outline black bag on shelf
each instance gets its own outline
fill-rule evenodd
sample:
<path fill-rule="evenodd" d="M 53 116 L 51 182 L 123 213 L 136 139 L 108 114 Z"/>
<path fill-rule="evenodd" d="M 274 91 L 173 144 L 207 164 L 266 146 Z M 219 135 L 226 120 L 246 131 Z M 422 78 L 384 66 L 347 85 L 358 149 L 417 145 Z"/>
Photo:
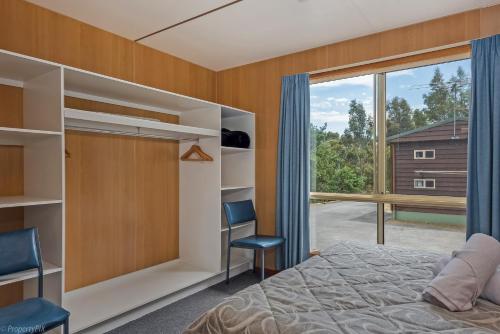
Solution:
<path fill-rule="evenodd" d="M 225 128 L 222 128 L 221 133 L 221 142 L 222 146 L 242 148 L 249 148 L 250 146 L 250 139 L 249 135 L 245 132 L 241 131 L 232 131 Z"/>

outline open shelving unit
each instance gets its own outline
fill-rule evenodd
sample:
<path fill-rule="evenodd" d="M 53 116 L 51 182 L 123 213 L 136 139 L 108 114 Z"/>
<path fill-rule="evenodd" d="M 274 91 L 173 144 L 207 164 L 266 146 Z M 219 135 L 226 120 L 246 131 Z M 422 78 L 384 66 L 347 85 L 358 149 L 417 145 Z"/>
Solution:
<path fill-rule="evenodd" d="M 22 227 L 38 227 L 41 251 L 43 255 L 44 294 L 46 298 L 57 304 L 61 304 L 63 292 L 64 195 L 63 182 L 64 177 L 62 103 L 62 69 L 60 65 L 8 52 L 0 51 L 0 84 L 15 87 L 22 90 L 22 123 L 15 127 L 0 126 L 0 146 L 7 149 L 13 148 L 22 153 L 22 171 L 15 171 L 22 174 L 23 192 L 8 194 L 3 192 L 4 196 L 0 196 L 0 209 L 6 211 L 19 207 L 23 212 Z M 28 270 L 16 274 L 0 276 L 0 286 L 9 290 L 9 285 L 22 282 L 23 298 L 37 297 L 37 270 Z M 19 110 L 12 110 L 13 114 Z M 6 223 L 10 222 L 7 217 Z"/>
<path fill-rule="evenodd" d="M 44 263 L 45 297 L 71 311 L 70 332 L 102 332 L 101 325 L 129 315 L 142 307 L 146 308 L 161 300 L 171 301 L 170 296 L 195 290 L 197 286 L 222 280 L 225 267 L 225 224 L 222 208 L 222 201 L 254 198 L 255 135 L 253 113 L 125 81 L 78 69 L 0 50 L 0 84 L 23 88 L 23 127 L 0 127 L 0 144 L 22 148 L 24 165 L 24 193 L 0 196 L 0 209 L 22 207 L 24 211 L 24 227 L 38 226 Z M 208 162 L 179 161 L 179 258 L 71 291 L 65 290 L 65 129 L 129 136 L 137 136 L 178 141 L 180 155 L 195 142 L 215 160 Z M 179 116 L 179 124 L 167 123 L 152 119 L 65 108 L 63 103 L 66 96 Z M 252 145 L 249 149 L 221 147 L 220 127 L 249 132 Z M 28 271 L 9 276 L 0 276 L 0 287 L 23 281 L 25 298 L 36 296 L 36 271 Z M 231 265 L 233 275 L 251 268 L 251 255 L 247 252 L 235 253 Z M 252 232 L 253 222 L 235 228 L 235 235 L 244 235 Z"/>
<path fill-rule="evenodd" d="M 255 121 L 254 114 L 238 109 L 225 106 L 221 106 L 221 126 L 230 130 L 244 131 L 250 135 L 250 148 L 245 148 L 221 147 L 221 196 L 222 202 L 227 202 L 245 200 L 250 199 L 255 202 L 255 192 L 254 188 L 255 182 Z M 227 258 L 227 244 L 228 230 L 227 223 L 223 209 L 221 215 L 221 250 L 222 254 L 221 261 L 221 270 L 225 270 Z M 253 263 L 253 251 L 249 250 L 233 248 L 231 251 L 231 263 L 230 267 L 242 263 Z M 232 240 L 255 234 L 255 227 L 254 222 L 244 224 L 238 225 L 233 227 L 231 236 Z"/>
<path fill-rule="evenodd" d="M 8 275 L 4 275 L 0 276 L 0 286 L 6 285 L 18 282 L 24 281 L 38 277 L 38 270 L 34 269 L 33 270 L 29 270 L 18 273 Z M 62 271 L 62 267 L 52 264 L 48 262 L 43 262 L 43 276 L 49 275 L 54 273 L 58 273 Z"/>
<path fill-rule="evenodd" d="M 71 310 L 78 310 L 78 316 L 72 319 L 74 329 L 79 330 L 94 325 L 151 302 L 214 276 L 212 272 L 195 267 L 181 260 L 175 260 L 166 263 L 151 267 L 95 284 L 85 288 L 71 291 L 65 294 L 65 307 Z"/>

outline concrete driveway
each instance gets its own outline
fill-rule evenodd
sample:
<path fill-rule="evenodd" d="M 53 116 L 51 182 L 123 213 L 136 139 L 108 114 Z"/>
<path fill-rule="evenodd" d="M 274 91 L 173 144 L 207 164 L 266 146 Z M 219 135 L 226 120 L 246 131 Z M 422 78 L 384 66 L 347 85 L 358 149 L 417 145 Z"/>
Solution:
<path fill-rule="evenodd" d="M 324 249 L 336 241 L 349 240 L 372 244 L 376 244 L 376 204 L 372 203 L 352 202 L 334 202 L 323 204 L 311 204 L 310 209 L 311 248 Z M 448 254 L 452 251 L 461 247 L 465 241 L 465 229 L 461 226 L 457 226 L 393 221 L 391 213 L 385 213 L 385 237 L 387 245 L 409 248 L 430 250 Z"/>

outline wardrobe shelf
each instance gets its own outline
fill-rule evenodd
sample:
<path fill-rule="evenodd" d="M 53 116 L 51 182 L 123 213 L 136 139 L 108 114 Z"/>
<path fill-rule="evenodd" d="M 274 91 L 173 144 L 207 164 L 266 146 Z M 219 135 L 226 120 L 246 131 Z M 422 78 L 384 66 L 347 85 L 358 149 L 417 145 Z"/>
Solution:
<path fill-rule="evenodd" d="M 242 148 L 232 147 L 222 146 L 221 148 L 221 152 L 224 154 L 229 154 L 242 153 L 253 152 L 253 149 L 249 148 Z"/>
<path fill-rule="evenodd" d="M 0 286 L 11 284 L 16 282 L 20 282 L 25 280 L 32 279 L 38 277 L 38 269 L 33 269 L 31 270 L 25 271 L 13 274 L 0 276 Z M 62 268 L 55 265 L 47 262 L 43 262 L 43 275 L 49 275 L 57 272 L 61 272 Z"/>
<path fill-rule="evenodd" d="M 255 187 L 253 186 L 222 186 L 221 189 L 221 191 L 225 192 L 226 191 L 235 191 L 247 189 L 251 189 Z"/>
<path fill-rule="evenodd" d="M 76 332 L 84 329 L 161 298 L 212 277 L 217 274 L 193 266 L 181 260 L 175 260 L 134 272 L 92 285 L 65 293 L 64 298 L 64 305 L 71 313 L 71 331 Z"/>
<path fill-rule="evenodd" d="M 30 129 L 4 127 L 0 127 L 0 145 L 25 145 L 33 141 L 37 141 L 52 137 L 62 136 L 61 132 L 50 131 Z"/>
<path fill-rule="evenodd" d="M 0 196 L 0 208 L 22 207 L 33 206 L 41 205 L 56 204 L 62 203 L 62 200 L 45 198 L 26 196 Z"/>
<path fill-rule="evenodd" d="M 248 270 L 252 269 L 253 261 L 253 259 L 238 255 L 233 255 L 232 253 L 231 258 L 230 267 L 230 271 L 237 269 L 242 266 L 248 266 Z M 225 273 L 226 271 L 226 265 L 227 258 L 224 256 L 221 261 L 221 273 Z"/>
<path fill-rule="evenodd" d="M 201 138 L 216 137 L 220 136 L 220 131 L 212 129 L 202 128 L 168 123 L 135 117 L 118 115 L 107 113 L 86 111 L 66 108 L 64 113 L 65 121 L 65 127 L 69 129 L 92 132 L 111 133 L 126 135 L 133 135 L 156 138 L 162 138 L 176 140 L 192 140 Z"/>
<path fill-rule="evenodd" d="M 253 224 L 253 222 L 249 222 L 249 223 L 240 224 L 232 227 L 232 229 L 233 231 L 239 229 L 244 228 L 250 226 L 254 225 Z M 227 227 L 225 227 L 221 229 L 221 232 L 226 232 L 230 229 Z"/>

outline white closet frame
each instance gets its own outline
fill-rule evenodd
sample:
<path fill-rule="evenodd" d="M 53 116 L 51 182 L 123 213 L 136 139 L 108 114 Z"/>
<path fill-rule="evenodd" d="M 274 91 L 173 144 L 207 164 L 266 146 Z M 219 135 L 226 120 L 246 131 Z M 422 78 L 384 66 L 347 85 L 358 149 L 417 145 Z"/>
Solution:
<path fill-rule="evenodd" d="M 222 210 L 222 201 L 249 199 L 255 198 L 255 121 L 253 113 L 70 67 L 6 51 L 0 49 L 0 84 L 22 87 L 24 98 L 24 126 L 20 129 L 0 127 L 0 145 L 22 145 L 24 149 L 24 196 L 0 197 L 0 208 L 13 207 L 25 207 L 24 227 L 35 226 L 39 228 L 43 256 L 45 262 L 45 297 L 71 311 L 70 332 L 101 333 L 223 280 L 224 276 L 226 226 Z M 179 153 L 183 153 L 195 140 L 214 158 L 213 162 L 179 161 L 179 258 L 161 264 L 64 293 L 65 216 L 64 127 L 121 134 L 160 137 L 179 140 Z M 118 115 L 94 113 L 64 108 L 64 95 L 180 116 L 178 125 Z M 220 127 L 249 132 L 252 145 L 249 149 L 221 147 Z M 25 299 L 36 295 L 36 275 L 32 272 L 26 272 L 16 275 L 0 277 L 0 286 L 23 281 Z M 243 252 L 234 255 L 230 274 L 236 275 L 251 268 L 251 254 Z M 236 236 L 243 236 L 253 233 L 252 222 L 235 231 Z"/>

